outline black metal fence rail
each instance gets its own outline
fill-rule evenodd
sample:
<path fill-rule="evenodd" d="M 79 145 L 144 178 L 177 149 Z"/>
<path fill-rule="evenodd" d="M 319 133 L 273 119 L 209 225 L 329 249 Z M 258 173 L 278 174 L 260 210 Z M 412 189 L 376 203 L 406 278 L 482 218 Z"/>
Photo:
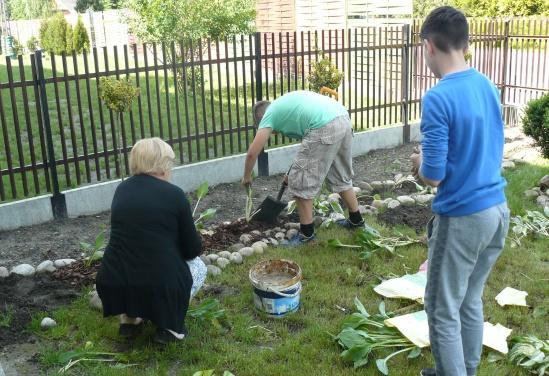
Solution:
<path fill-rule="evenodd" d="M 348 108 L 356 131 L 404 122 L 405 139 L 410 136 L 408 122 L 420 118 L 420 96 L 437 82 L 425 66 L 419 33 L 420 22 L 409 25 L 282 33 L 266 33 L 234 37 L 223 40 L 205 40 L 194 45 L 190 42 L 135 45 L 93 50 L 79 55 L 45 56 L 40 52 L 5 62 L 5 68 L 0 68 L 0 202 L 50 193 L 59 198 L 61 190 L 129 174 L 128 156 L 132 145 L 140 138 L 157 136 L 167 141 L 174 149 L 180 163 L 184 164 L 245 152 L 255 133 L 250 108 L 258 100 L 272 100 L 289 91 L 309 89 L 308 77 L 312 63 L 326 56 L 345 74 L 338 92 L 340 101 Z M 485 20 L 471 22 L 471 64 L 491 78 L 502 89 L 502 102 L 511 108 L 541 94 L 549 88 L 547 66 L 547 19 L 536 21 L 530 28 L 514 21 Z M 115 129 L 115 115 L 99 100 L 99 77 L 130 78 L 140 91 L 140 95 Z M 284 145 L 293 142 L 283 136 L 275 136 L 268 147 Z M 537 68 L 532 68 L 527 62 L 538 61 Z M 174 58 L 181 51 L 185 51 L 185 58 Z M 120 150 L 123 156 L 120 160 L 115 156 Z"/>

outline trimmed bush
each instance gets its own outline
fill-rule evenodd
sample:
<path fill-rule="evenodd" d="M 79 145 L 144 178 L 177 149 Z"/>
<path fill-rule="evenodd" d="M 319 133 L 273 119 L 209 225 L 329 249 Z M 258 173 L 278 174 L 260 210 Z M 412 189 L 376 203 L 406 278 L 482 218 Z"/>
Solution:
<path fill-rule="evenodd" d="M 549 94 L 546 94 L 538 99 L 529 102 L 525 111 L 525 115 L 523 121 L 523 129 L 525 134 L 533 138 L 541 149 L 544 157 L 549 159 Z"/>
<path fill-rule="evenodd" d="M 344 76 L 342 72 L 338 70 L 336 66 L 334 66 L 328 58 L 324 57 L 317 62 L 311 63 L 311 70 L 308 79 L 310 85 L 311 91 L 320 92 L 321 87 L 327 87 L 334 90 L 337 90 Z"/>
<path fill-rule="evenodd" d="M 39 34 L 41 46 L 45 51 L 59 55 L 72 49 L 72 28 L 68 23 L 62 13 L 56 13 L 54 16 L 42 22 Z M 68 38 L 68 37 L 70 37 L 70 42 Z"/>
<path fill-rule="evenodd" d="M 29 52 L 32 53 L 38 49 L 39 42 L 37 38 L 33 36 L 28 40 L 26 45 Z"/>
<path fill-rule="evenodd" d="M 81 18 L 82 17 L 78 17 L 78 20 L 73 30 L 73 46 L 74 50 L 78 53 L 82 53 L 84 51 L 89 51 L 90 43 L 87 31 Z"/>

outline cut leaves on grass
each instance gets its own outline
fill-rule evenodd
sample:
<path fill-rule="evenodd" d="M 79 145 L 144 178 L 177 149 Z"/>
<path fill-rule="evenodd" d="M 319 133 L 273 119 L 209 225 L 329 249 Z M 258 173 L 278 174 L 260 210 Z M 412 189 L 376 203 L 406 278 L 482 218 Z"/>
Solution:
<path fill-rule="evenodd" d="M 545 208 L 544 214 L 538 211 L 528 211 L 525 215 L 521 216 L 511 217 L 511 223 L 513 224 L 511 237 L 512 241 L 512 245 L 516 247 L 521 245 L 521 240 L 528 236 L 532 235 L 536 237 L 549 237 L 549 208 Z"/>
<path fill-rule="evenodd" d="M 228 325 L 226 314 L 224 309 L 221 308 L 219 300 L 212 298 L 207 298 L 199 305 L 196 307 L 188 309 L 187 315 L 200 321 L 212 323 L 211 324 L 215 327 L 219 329 L 223 327 L 227 327 Z"/>
<path fill-rule="evenodd" d="M 361 367 L 367 365 L 371 356 L 378 355 L 379 352 L 389 349 L 398 349 L 384 358 L 380 358 L 376 360 L 376 367 L 383 375 L 389 375 L 388 361 L 392 358 L 403 353 L 409 352 L 408 358 L 416 358 L 421 355 L 421 349 L 417 347 L 400 333 L 397 329 L 386 326 L 384 321 L 392 316 L 392 313 L 387 313 L 383 302 L 378 306 L 379 314 L 370 315 L 357 297 L 354 301 L 358 311 L 347 317 L 343 323 L 343 330 L 334 338 L 344 350 L 340 356 L 346 361 L 353 362 L 355 368 Z"/>

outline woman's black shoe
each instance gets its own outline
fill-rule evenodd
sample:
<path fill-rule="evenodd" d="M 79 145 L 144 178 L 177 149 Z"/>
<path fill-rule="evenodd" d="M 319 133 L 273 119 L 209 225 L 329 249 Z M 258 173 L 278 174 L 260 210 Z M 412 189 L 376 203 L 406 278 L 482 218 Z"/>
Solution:
<path fill-rule="evenodd" d="M 174 335 L 169 331 L 165 329 L 157 329 L 156 336 L 155 334 L 154 341 L 157 343 L 162 345 L 166 345 L 172 342 L 176 342 L 180 340 Z"/>
<path fill-rule="evenodd" d="M 142 332 L 143 328 L 143 322 L 138 323 L 140 324 L 120 324 L 119 329 L 119 334 L 121 337 L 128 338 L 133 338 L 137 336 Z"/>

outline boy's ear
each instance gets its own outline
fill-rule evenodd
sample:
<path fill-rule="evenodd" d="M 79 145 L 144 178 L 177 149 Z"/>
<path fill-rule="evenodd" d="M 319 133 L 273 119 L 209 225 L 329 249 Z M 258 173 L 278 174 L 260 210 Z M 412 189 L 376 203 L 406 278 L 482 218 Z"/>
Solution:
<path fill-rule="evenodd" d="M 428 55 L 433 56 L 435 53 L 435 47 L 433 43 L 427 39 L 424 39 L 423 42 L 426 50 L 428 54 Z"/>

